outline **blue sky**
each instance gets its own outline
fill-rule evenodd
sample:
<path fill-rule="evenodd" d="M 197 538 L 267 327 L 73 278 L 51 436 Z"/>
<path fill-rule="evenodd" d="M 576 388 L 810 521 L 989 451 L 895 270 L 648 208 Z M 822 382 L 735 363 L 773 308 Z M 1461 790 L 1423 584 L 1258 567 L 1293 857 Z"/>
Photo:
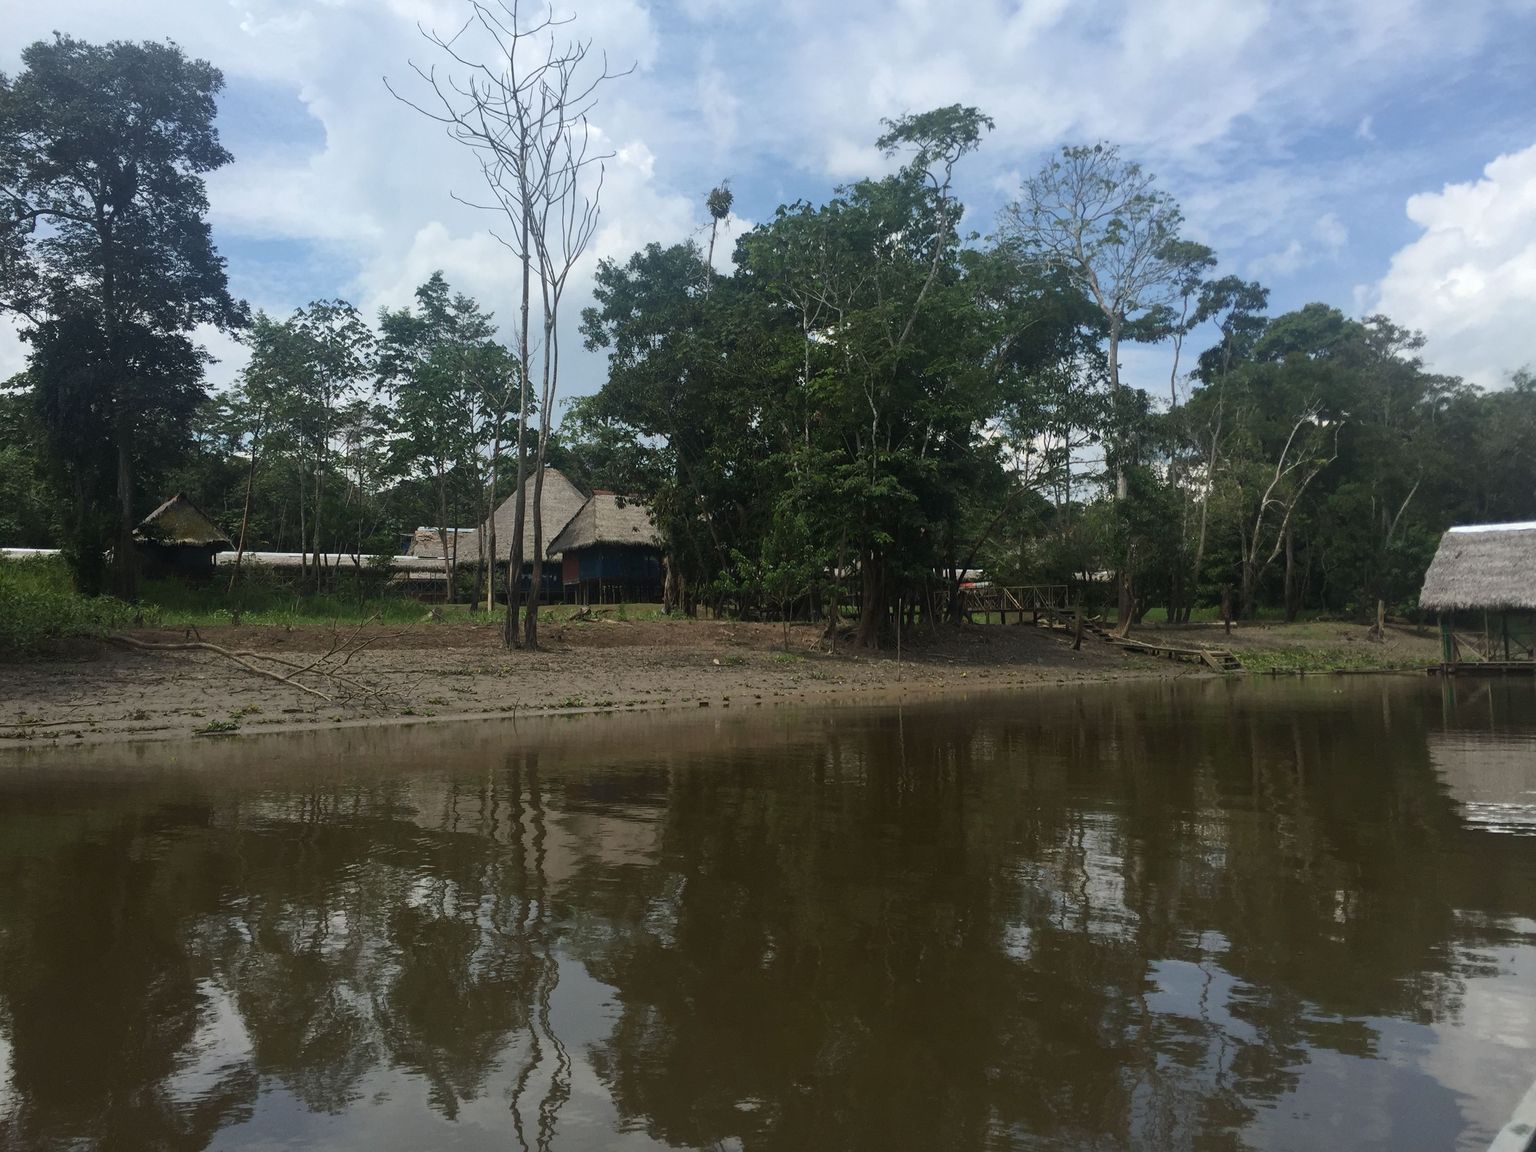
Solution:
<path fill-rule="evenodd" d="M 724 177 L 736 192 L 735 232 L 767 218 L 784 200 L 824 198 L 837 183 L 883 169 L 872 145 L 882 117 L 958 101 L 982 106 L 998 127 L 960 177 L 972 228 L 986 233 L 1020 181 L 1061 144 L 1108 139 L 1153 170 L 1184 207 L 1189 235 L 1216 248 L 1223 269 L 1266 282 L 1276 311 L 1321 299 L 1357 316 L 1380 310 L 1427 335 L 1430 363 L 1490 386 L 1536 357 L 1536 106 L 1529 75 L 1536 44 L 1536 0 L 1105 0 L 941 3 L 931 0 L 747 3 L 724 0 L 580 0 L 575 28 L 635 73 L 612 84 L 595 121 L 612 150 L 595 254 L 622 259 L 646 241 L 673 242 L 704 227 L 703 194 Z M 0 0 L 0 70 L 15 71 L 21 45 L 58 29 L 88 39 L 169 37 L 226 73 L 219 127 L 237 162 L 209 181 L 215 233 L 238 294 L 278 314 L 321 296 L 345 296 L 369 312 L 400 303 L 436 267 L 503 317 L 511 317 L 514 281 L 509 258 L 488 233 L 488 219 L 452 201 L 449 190 L 473 194 L 478 177 L 467 155 L 383 89 L 383 75 L 409 87 L 408 60 L 433 60 L 416 24 L 447 29 L 463 21 L 463 3 L 439 0 Z M 1168 350 L 1136 347 L 1126 355 L 1127 374 L 1160 395 L 1166 390 Z M 603 380 L 602 358 L 582 354 L 569 363 L 564 392 L 590 392 Z M 238 346 L 212 333 L 216 381 L 227 381 L 244 358 Z M 11 332 L 0 330 L 0 377 L 20 367 L 23 350 Z M 572 286 L 572 318 L 589 292 L 590 265 Z"/>

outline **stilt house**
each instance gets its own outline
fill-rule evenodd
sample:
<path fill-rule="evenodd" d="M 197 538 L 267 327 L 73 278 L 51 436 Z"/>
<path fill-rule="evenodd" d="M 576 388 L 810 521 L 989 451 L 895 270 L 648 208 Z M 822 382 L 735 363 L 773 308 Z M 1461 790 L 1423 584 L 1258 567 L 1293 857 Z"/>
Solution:
<path fill-rule="evenodd" d="M 1444 536 L 1425 577 L 1419 605 L 1438 614 L 1442 633 L 1442 667 L 1446 672 L 1536 672 L 1536 522 L 1453 527 Z"/>
<path fill-rule="evenodd" d="M 662 537 L 655 527 L 648 509 L 642 502 L 600 490 L 585 502 L 562 532 L 549 545 L 550 558 L 559 557 L 566 602 L 595 603 L 623 601 L 660 601 L 662 593 Z"/>

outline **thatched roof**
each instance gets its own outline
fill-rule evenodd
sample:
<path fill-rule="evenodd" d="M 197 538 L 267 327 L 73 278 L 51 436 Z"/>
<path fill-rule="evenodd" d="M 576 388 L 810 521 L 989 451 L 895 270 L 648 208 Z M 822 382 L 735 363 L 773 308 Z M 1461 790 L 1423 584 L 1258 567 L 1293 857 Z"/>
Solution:
<path fill-rule="evenodd" d="M 561 533 L 551 541 L 548 552 L 551 557 L 566 551 L 599 545 L 619 545 L 661 547 L 663 540 L 653 523 L 648 507 L 635 499 L 599 491 L 589 499 Z"/>
<path fill-rule="evenodd" d="M 446 536 L 449 548 L 457 563 L 477 563 L 479 559 L 479 528 L 458 528 L 447 530 Z M 423 526 L 415 529 L 406 552 L 408 556 L 439 560 L 443 559 L 444 549 L 443 535 L 435 527 Z"/>
<path fill-rule="evenodd" d="M 1458 527 L 1447 531 L 1427 572 L 1420 598 L 1420 607 L 1435 610 L 1536 610 L 1536 522 Z"/>
<path fill-rule="evenodd" d="M 178 493 L 155 509 L 136 526 L 133 535 L 136 542 L 166 546 L 206 547 L 230 550 L 234 546 L 226 535 L 182 493 Z"/>
<path fill-rule="evenodd" d="M 586 498 L 557 468 L 545 467 L 541 496 L 543 540 L 549 542 L 554 540 L 583 506 Z M 515 494 L 502 503 L 494 513 L 496 556 L 499 562 L 510 559 L 517 498 Z M 532 562 L 534 552 L 532 508 L 535 476 L 531 471 L 525 481 L 527 497 L 523 539 L 523 554 L 526 562 Z M 559 551 L 546 548 L 546 554 L 553 558 Z M 461 540 L 460 561 L 466 557 Z"/>

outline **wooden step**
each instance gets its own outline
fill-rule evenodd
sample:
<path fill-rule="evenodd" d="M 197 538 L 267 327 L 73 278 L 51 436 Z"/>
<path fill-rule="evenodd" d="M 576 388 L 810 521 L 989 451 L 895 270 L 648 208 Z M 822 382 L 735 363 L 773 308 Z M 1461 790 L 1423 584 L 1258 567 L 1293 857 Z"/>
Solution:
<path fill-rule="evenodd" d="M 1241 672 L 1245 670 L 1241 662 L 1234 653 L 1224 650 L 1206 649 L 1202 651 L 1204 661 L 1209 667 L 1222 672 Z"/>

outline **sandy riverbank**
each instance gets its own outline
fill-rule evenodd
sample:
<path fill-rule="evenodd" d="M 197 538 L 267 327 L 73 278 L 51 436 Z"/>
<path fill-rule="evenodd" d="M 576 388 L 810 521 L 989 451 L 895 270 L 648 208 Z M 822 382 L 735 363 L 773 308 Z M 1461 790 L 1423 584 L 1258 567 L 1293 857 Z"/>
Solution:
<path fill-rule="evenodd" d="M 1076 653 L 1067 638 L 1028 627 L 973 626 L 910 645 L 899 664 L 895 654 L 820 651 L 816 627 L 793 627 L 787 641 L 780 625 L 698 621 L 625 621 L 608 618 L 548 628 L 539 653 L 505 652 L 494 626 L 426 623 L 406 629 L 372 629 L 371 643 L 349 659 L 343 674 L 371 694 L 311 676 L 302 679 L 333 699 L 327 700 L 253 674 L 220 655 L 203 651 L 145 652 L 85 643 L 40 657 L 0 664 L 0 747 L 189 737 L 227 732 L 257 732 L 331 725 L 576 711 L 751 706 L 774 703 L 990 690 L 1043 683 L 1203 675 L 1197 667 L 1125 654 L 1090 637 Z M 225 647 L 272 654 L 302 665 L 337 642 L 329 628 L 246 628 L 202 629 L 197 638 Z M 183 631 L 140 631 L 131 634 L 142 641 L 167 644 L 189 638 Z"/>
<path fill-rule="evenodd" d="M 301 678 L 330 700 L 253 674 L 222 656 L 205 651 L 143 652 L 108 644 L 77 644 L 46 655 L 0 664 L 0 747 L 164 739 L 348 725 L 496 716 L 757 705 L 985 691 L 1044 684 L 1117 679 L 1162 679 L 1209 674 L 1197 666 L 1128 653 L 1088 636 L 1078 652 L 1063 635 L 1029 627 L 975 625 L 919 638 L 902 653 L 824 652 L 817 627 L 804 625 L 785 633 L 781 625 L 687 620 L 622 620 L 610 613 L 589 621 L 549 624 L 539 653 L 505 652 L 496 625 L 430 622 L 399 629 L 373 627 L 356 637 L 342 673 L 351 686 L 311 676 Z M 1318 622 L 1292 625 L 1245 625 L 1227 636 L 1218 625 L 1144 629 L 1137 634 L 1182 645 L 1225 647 L 1258 665 L 1294 657 L 1309 669 L 1357 668 L 1356 655 L 1384 664 L 1425 665 L 1438 659 L 1438 640 L 1426 629 L 1390 628 L 1384 641 L 1372 641 L 1360 625 Z M 195 638 L 305 665 L 343 639 L 327 627 L 287 628 L 243 626 L 201 630 Z M 192 638 L 183 630 L 141 630 L 131 635 L 148 643 L 172 643 Z"/>

